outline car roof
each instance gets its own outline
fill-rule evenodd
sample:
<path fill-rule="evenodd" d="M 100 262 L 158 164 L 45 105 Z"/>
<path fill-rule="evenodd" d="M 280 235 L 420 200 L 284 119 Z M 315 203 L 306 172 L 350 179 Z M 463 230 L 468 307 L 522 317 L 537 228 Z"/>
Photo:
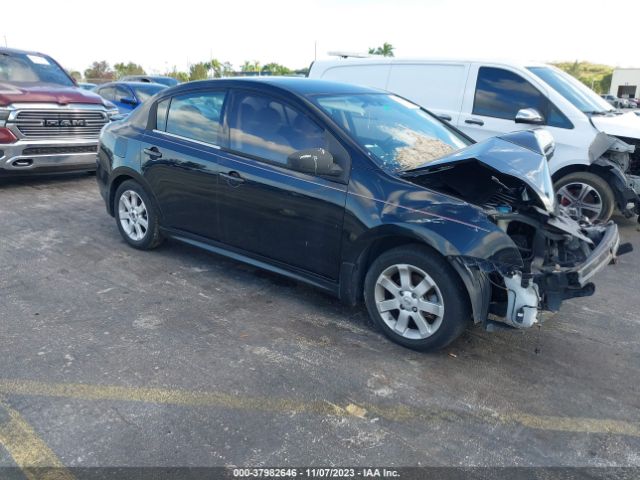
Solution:
<path fill-rule="evenodd" d="M 262 77 L 245 77 L 195 81 L 185 83 L 172 87 L 171 91 L 176 93 L 184 90 L 188 90 L 194 87 L 249 87 L 264 86 L 268 89 L 274 89 L 288 92 L 305 97 L 324 94 L 351 94 L 374 93 L 383 93 L 382 90 L 345 83 L 326 80 L 312 79 L 301 77 L 277 77 L 266 76 Z"/>

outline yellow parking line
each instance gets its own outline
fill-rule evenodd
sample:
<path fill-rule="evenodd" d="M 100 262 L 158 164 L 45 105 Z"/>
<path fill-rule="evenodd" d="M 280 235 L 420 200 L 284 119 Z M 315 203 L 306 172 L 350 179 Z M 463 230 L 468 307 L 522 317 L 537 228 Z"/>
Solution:
<path fill-rule="evenodd" d="M 7 450 L 18 466 L 29 480 L 73 480 L 74 478 L 51 449 L 43 442 L 34 430 L 22 417 L 16 410 L 12 408 L 0 397 L 0 446 Z"/>
<path fill-rule="evenodd" d="M 640 424 L 619 420 L 533 415 L 517 412 L 496 413 L 481 411 L 466 413 L 443 409 L 424 410 L 399 404 L 392 406 L 380 406 L 369 404 L 350 404 L 342 406 L 325 401 L 305 401 L 285 398 L 255 397 L 217 392 L 203 392 L 162 388 L 145 388 L 67 383 L 50 383 L 9 379 L 0 379 L 0 393 L 12 395 L 52 397 L 96 401 L 101 400 L 151 403 L 184 406 L 214 407 L 254 411 L 310 413 L 314 414 L 364 418 L 372 418 L 377 417 L 392 421 L 401 422 L 463 421 L 476 419 L 490 423 L 517 424 L 533 429 L 579 433 L 601 433 L 640 437 Z"/>

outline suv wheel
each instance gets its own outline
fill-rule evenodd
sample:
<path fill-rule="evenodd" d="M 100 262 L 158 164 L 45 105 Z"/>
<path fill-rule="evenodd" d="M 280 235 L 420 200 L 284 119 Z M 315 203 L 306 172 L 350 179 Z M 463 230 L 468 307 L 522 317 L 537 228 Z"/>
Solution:
<path fill-rule="evenodd" d="M 163 240 L 159 230 L 157 211 L 144 190 L 138 183 L 132 180 L 127 180 L 120 185 L 116 191 L 114 208 L 115 216 L 119 230 L 123 238 L 132 246 L 139 249 L 151 249 L 157 247 Z"/>
<path fill-rule="evenodd" d="M 562 178 L 555 183 L 554 187 L 559 205 L 568 209 L 569 215 L 575 219 L 587 218 L 592 222 L 604 222 L 608 221 L 612 214 L 614 209 L 615 201 L 614 193 L 606 181 L 598 175 L 588 172 L 575 172 Z"/>
<path fill-rule="evenodd" d="M 443 258 L 426 248 L 415 246 L 400 247 L 386 252 L 373 262 L 365 278 L 364 293 L 365 302 L 370 316 L 385 335 L 393 341 L 406 347 L 422 351 L 439 349 L 447 345 L 460 335 L 468 324 L 471 317 L 467 291 L 458 276 Z"/>

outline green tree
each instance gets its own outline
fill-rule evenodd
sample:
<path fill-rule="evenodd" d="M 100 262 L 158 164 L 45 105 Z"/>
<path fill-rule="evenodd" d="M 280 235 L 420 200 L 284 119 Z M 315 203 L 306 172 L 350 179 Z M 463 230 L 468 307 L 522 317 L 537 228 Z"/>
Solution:
<path fill-rule="evenodd" d="M 598 93 L 605 93 L 609 91 L 613 67 L 606 65 L 594 64 L 589 62 L 576 60 L 572 62 L 559 62 L 552 64 L 573 76 L 579 80 L 584 84 Z"/>
<path fill-rule="evenodd" d="M 221 72 L 223 77 L 227 77 L 232 76 L 234 72 L 233 67 L 231 63 L 227 61 L 222 64 L 222 70 Z"/>
<path fill-rule="evenodd" d="M 210 66 L 210 62 L 199 62 L 190 66 L 189 77 L 190 81 L 207 79 L 208 77 Z"/>
<path fill-rule="evenodd" d="M 82 79 L 82 75 L 81 72 L 77 71 L 68 71 L 69 75 L 77 81 L 79 81 Z"/>
<path fill-rule="evenodd" d="M 386 57 L 393 57 L 394 55 L 394 50 L 395 48 L 389 43 L 385 42 L 381 47 L 374 48 L 376 47 L 369 48 L 368 52 L 369 54 L 385 56 Z"/>
<path fill-rule="evenodd" d="M 599 93 L 607 93 L 610 91 L 612 79 L 612 72 L 604 75 L 602 77 L 598 83 L 598 87 Z"/>
<path fill-rule="evenodd" d="M 90 68 L 86 69 L 84 73 L 85 79 L 100 80 L 114 80 L 115 74 L 107 62 L 103 60 L 104 61 L 94 61 Z"/>
<path fill-rule="evenodd" d="M 243 65 L 241 67 L 241 71 L 246 73 L 249 72 L 259 72 L 260 70 L 260 63 L 257 61 L 245 61 Z"/>
<path fill-rule="evenodd" d="M 288 75 L 291 74 L 291 70 L 284 66 L 277 63 L 269 63 L 262 67 L 261 72 L 264 73 L 276 76 Z"/>
<path fill-rule="evenodd" d="M 209 70 L 214 72 L 213 73 L 213 77 L 216 78 L 220 78 L 222 75 L 222 63 L 217 59 L 212 59 L 209 63 Z"/>
<path fill-rule="evenodd" d="M 165 75 L 176 79 L 180 82 L 185 82 L 189 81 L 189 74 L 185 72 L 181 71 L 178 71 L 176 67 L 174 66 L 171 72 L 166 72 Z"/>
<path fill-rule="evenodd" d="M 122 62 L 120 63 L 115 63 L 114 68 L 116 73 L 116 77 L 119 78 L 129 75 L 145 75 L 146 73 L 142 66 L 132 62 L 126 64 Z"/>

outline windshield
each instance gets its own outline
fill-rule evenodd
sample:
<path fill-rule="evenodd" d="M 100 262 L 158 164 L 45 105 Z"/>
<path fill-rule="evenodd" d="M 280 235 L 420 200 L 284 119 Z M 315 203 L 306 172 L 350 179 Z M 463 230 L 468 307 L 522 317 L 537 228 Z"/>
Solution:
<path fill-rule="evenodd" d="M 603 113 L 613 111 L 611 105 L 577 79 L 566 73 L 551 67 L 529 67 L 528 69 L 560 94 L 567 100 L 583 112 L 588 113 Z"/>
<path fill-rule="evenodd" d="M 471 143 L 457 132 L 432 116 L 418 106 L 394 95 L 372 93 L 370 94 L 356 94 L 320 96 L 315 99 L 318 105 L 351 135 L 353 139 L 368 151 L 379 166 L 388 171 L 395 172 L 416 167 L 439 158 L 465 147 Z"/>
<path fill-rule="evenodd" d="M 74 86 L 74 84 L 68 75 L 49 57 L 36 54 L 7 52 L 0 53 L 0 81 L 4 81 L 12 83 L 45 83 L 66 86 Z"/>
<path fill-rule="evenodd" d="M 168 87 L 164 85 L 154 84 L 149 84 L 147 85 L 137 85 L 132 87 L 136 96 L 140 102 L 143 102 L 160 91 Z"/>

